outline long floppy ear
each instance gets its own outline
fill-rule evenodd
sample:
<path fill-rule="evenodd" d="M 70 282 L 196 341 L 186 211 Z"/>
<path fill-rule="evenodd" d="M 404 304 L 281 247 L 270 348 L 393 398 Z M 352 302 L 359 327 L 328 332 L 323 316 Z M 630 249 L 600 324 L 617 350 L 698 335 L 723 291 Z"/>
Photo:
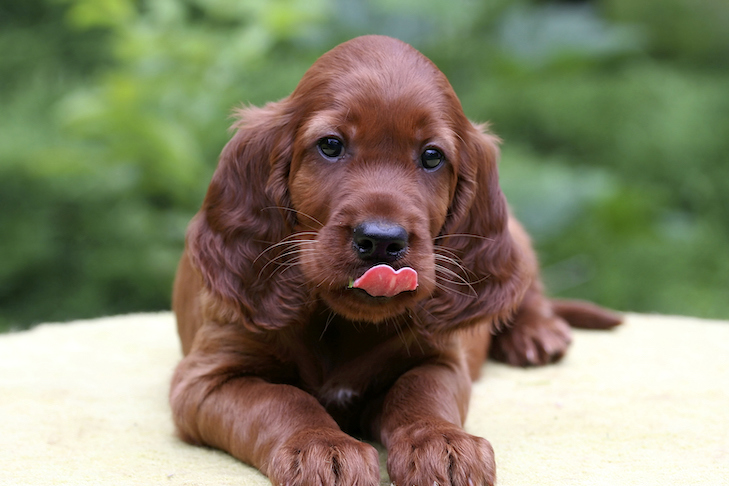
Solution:
<path fill-rule="evenodd" d="M 421 316 L 425 330 L 434 333 L 455 330 L 486 319 L 497 322 L 507 319 L 517 307 L 530 281 L 529 269 L 521 250 L 514 240 L 509 230 L 509 209 L 498 182 L 498 138 L 484 131 L 484 127 L 471 126 L 463 136 L 462 152 L 454 194 L 448 216 L 441 235 L 436 241 L 435 249 L 437 266 L 436 275 L 440 277 L 437 293 L 423 304 L 425 311 Z"/>
<path fill-rule="evenodd" d="M 246 108 L 239 111 L 240 120 L 235 126 L 237 132 L 224 148 L 201 209 L 191 223 L 187 235 L 188 251 L 194 265 L 202 274 L 207 294 L 206 306 L 220 317 L 239 320 L 251 330 L 274 329 L 287 325 L 297 318 L 305 299 L 295 281 L 296 266 L 287 268 L 286 278 L 274 278 L 276 272 L 281 272 L 285 249 L 275 245 L 291 234 L 292 224 L 287 182 L 294 141 L 294 116 L 289 109 L 290 101 L 286 99 L 260 108 Z"/>

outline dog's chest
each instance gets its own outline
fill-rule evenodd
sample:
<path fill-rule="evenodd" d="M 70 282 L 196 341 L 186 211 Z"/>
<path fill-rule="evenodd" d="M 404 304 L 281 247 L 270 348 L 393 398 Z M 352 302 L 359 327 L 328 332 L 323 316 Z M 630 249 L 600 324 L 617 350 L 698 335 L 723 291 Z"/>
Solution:
<path fill-rule="evenodd" d="M 360 398 L 362 391 L 360 390 L 356 390 L 346 383 L 336 384 L 330 384 L 328 383 L 320 389 L 317 394 L 317 398 L 328 408 L 347 409 Z"/>
<path fill-rule="evenodd" d="M 354 414 L 371 403 L 379 401 L 396 380 L 400 376 L 426 357 L 421 347 L 407 347 L 405 338 L 395 332 L 390 333 L 371 324 L 364 325 L 350 322 L 342 319 L 335 319 L 318 326 L 312 325 L 307 331 L 303 340 L 308 351 L 299 361 L 299 372 L 303 387 L 309 390 L 334 416 L 335 412 Z"/>

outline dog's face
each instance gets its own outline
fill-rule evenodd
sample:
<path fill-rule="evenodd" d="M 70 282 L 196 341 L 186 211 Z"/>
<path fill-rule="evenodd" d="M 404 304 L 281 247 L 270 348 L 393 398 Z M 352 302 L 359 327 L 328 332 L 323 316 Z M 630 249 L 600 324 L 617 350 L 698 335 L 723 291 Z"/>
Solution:
<path fill-rule="evenodd" d="M 379 321 L 402 313 L 433 293 L 437 285 L 434 241 L 444 227 L 456 186 L 463 140 L 458 128 L 467 122 L 445 77 L 425 58 L 414 50 L 398 44 L 398 50 L 387 52 L 333 52 L 323 57 L 311 68 L 292 96 L 292 102 L 300 98 L 306 106 L 307 115 L 296 134 L 288 183 L 291 203 L 297 215 L 297 232 L 301 241 L 299 263 L 309 285 L 335 312 L 355 320 Z M 391 296 L 373 296 L 365 290 L 351 287 L 353 281 L 377 264 L 387 264 L 394 269 L 411 268 L 417 273 L 417 289 L 403 291 Z"/>
<path fill-rule="evenodd" d="M 449 82 L 434 64 L 412 47 L 393 39 L 375 36 L 359 38 L 341 45 L 324 55 L 308 70 L 292 95 L 262 108 L 241 109 L 236 134 L 224 149 L 201 210 L 191 225 L 187 240 L 192 263 L 201 273 L 209 298 L 208 313 L 218 319 L 237 319 L 252 329 L 273 329 L 304 321 L 319 300 L 344 317 L 359 321 L 381 322 L 399 315 L 416 315 L 418 327 L 428 332 L 449 331 L 487 317 L 499 319 L 510 313 L 524 290 L 525 280 L 518 253 L 507 229 L 508 209 L 497 181 L 497 139 L 469 122 Z"/>

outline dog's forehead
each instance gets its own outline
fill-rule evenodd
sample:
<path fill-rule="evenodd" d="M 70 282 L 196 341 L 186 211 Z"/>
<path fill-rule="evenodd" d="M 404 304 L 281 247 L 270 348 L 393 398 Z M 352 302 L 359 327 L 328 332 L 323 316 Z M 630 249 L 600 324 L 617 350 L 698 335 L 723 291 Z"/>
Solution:
<path fill-rule="evenodd" d="M 305 74 L 294 92 L 292 97 L 328 98 L 332 101 L 339 101 L 340 105 L 350 105 L 354 102 L 366 103 L 378 100 L 401 100 L 413 97 L 435 101 L 451 102 L 457 99 L 445 75 L 426 57 L 410 45 L 392 38 L 381 36 L 363 36 L 341 44 L 320 57 Z"/>
<path fill-rule="evenodd" d="M 402 126 L 431 133 L 410 133 L 416 138 L 429 138 L 434 133 L 441 135 L 453 134 L 454 138 L 462 125 L 467 122 L 459 101 L 446 78 L 430 60 L 408 44 L 391 38 L 378 36 L 365 36 L 340 45 L 322 56 L 305 74 L 292 96 L 304 100 L 307 121 L 305 131 L 308 139 L 336 133 L 346 126 L 350 129 L 361 129 L 373 137 L 380 137 L 381 132 L 395 133 Z"/>

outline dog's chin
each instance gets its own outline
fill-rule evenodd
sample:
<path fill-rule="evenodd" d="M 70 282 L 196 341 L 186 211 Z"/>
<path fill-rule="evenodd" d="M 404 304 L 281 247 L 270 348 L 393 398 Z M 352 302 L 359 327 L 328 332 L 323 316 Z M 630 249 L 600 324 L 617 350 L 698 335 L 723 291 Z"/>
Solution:
<path fill-rule="evenodd" d="M 378 323 L 405 314 L 414 307 L 422 297 L 422 289 L 402 292 L 392 297 L 373 297 L 362 289 L 341 287 L 341 289 L 323 291 L 320 295 L 329 308 L 339 315 L 354 321 Z"/>

